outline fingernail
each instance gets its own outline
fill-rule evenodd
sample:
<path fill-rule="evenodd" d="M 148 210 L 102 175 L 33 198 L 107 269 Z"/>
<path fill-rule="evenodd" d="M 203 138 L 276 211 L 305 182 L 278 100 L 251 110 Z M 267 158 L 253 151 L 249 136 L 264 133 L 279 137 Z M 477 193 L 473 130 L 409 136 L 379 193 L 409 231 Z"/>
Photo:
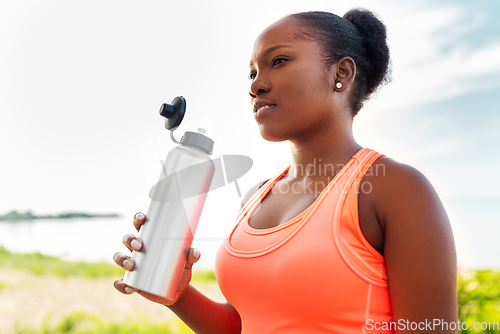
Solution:
<path fill-rule="evenodd" d="M 136 219 L 140 220 L 144 219 L 144 214 L 142 213 L 137 213 L 135 216 Z"/>
<path fill-rule="evenodd" d="M 125 292 L 128 293 L 133 293 L 139 291 L 135 289 L 127 286 L 127 287 L 124 288 Z"/>
<path fill-rule="evenodd" d="M 135 250 L 137 251 L 141 249 L 142 246 L 140 242 L 135 239 L 131 241 L 131 247 Z"/>
<path fill-rule="evenodd" d="M 193 254 L 197 260 L 200 256 L 200 253 L 198 249 L 194 249 L 193 252 Z"/>
<path fill-rule="evenodd" d="M 123 266 L 128 269 L 131 269 L 132 267 L 132 263 L 128 260 L 124 260 L 123 262 Z"/>

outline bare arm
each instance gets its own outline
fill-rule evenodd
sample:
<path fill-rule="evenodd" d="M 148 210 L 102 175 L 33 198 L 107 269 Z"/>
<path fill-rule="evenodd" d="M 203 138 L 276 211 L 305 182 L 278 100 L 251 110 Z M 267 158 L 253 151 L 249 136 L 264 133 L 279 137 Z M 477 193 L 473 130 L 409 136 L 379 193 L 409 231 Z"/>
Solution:
<path fill-rule="evenodd" d="M 419 172 L 413 168 L 385 158 L 381 159 L 386 167 L 385 175 L 372 178 L 374 183 L 372 200 L 381 225 L 385 230 L 385 239 L 384 250 L 394 321 L 413 322 L 417 324 L 422 323 L 420 333 L 457 333 L 452 330 L 446 330 L 446 326 L 436 326 L 433 330 L 428 327 L 424 328 L 423 324 L 435 321 L 446 322 L 457 322 L 457 273 L 456 254 L 452 230 L 445 210 L 435 191 L 427 179 Z M 415 332 L 406 330 L 398 330 L 397 333 Z"/>
<path fill-rule="evenodd" d="M 196 333 L 212 333 L 216 334 L 223 333 L 241 333 L 241 321 L 238 312 L 228 303 L 217 303 L 207 297 L 197 290 L 190 284 L 175 304 L 166 306 L 171 310 Z"/>

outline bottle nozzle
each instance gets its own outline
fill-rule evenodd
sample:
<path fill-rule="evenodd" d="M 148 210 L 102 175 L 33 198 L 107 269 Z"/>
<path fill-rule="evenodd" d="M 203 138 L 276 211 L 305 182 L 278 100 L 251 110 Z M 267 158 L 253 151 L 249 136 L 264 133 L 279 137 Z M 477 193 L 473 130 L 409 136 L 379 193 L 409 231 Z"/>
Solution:
<path fill-rule="evenodd" d="M 168 119 L 172 117 L 174 114 L 175 108 L 172 104 L 163 103 L 160 109 L 160 115 Z"/>
<path fill-rule="evenodd" d="M 169 130 L 177 128 L 180 124 L 184 116 L 186 108 L 186 100 L 181 96 L 177 96 L 172 102 L 172 104 L 168 104 L 164 103 L 160 108 L 159 114 L 167 119 L 165 122 L 165 128 Z"/>

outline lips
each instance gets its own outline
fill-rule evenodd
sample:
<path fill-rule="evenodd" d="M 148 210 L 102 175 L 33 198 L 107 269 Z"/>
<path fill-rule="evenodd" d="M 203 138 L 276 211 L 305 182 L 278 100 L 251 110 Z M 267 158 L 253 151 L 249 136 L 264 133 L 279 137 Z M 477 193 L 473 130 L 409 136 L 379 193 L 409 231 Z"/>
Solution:
<path fill-rule="evenodd" d="M 267 104 L 257 108 L 256 111 L 254 108 L 254 112 L 258 113 L 266 111 L 275 107 L 277 105 L 273 104 Z"/>
<path fill-rule="evenodd" d="M 263 111 L 267 109 L 270 109 L 276 106 L 276 104 L 275 104 L 270 101 L 266 100 L 258 100 L 254 102 L 253 107 L 254 113 L 262 112 Z"/>
<path fill-rule="evenodd" d="M 276 105 L 273 104 L 269 105 L 266 104 L 257 109 L 254 113 L 254 117 L 256 121 L 260 122 L 265 116 L 270 114 L 271 113 L 272 113 L 276 106 Z"/>
<path fill-rule="evenodd" d="M 266 106 L 275 106 L 275 105 L 272 101 L 268 100 L 258 99 L 253 102 L 253 108 L 254 112 L 256 112 L 260 109 Z"/>

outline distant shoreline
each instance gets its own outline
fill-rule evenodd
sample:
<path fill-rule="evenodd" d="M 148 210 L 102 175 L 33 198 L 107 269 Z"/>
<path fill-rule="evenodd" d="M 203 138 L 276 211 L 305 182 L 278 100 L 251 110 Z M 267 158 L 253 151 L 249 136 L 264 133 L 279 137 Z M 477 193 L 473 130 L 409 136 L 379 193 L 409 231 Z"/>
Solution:
<path fill-rule="evenodd" d="M 0 216 L 0 221 L 23 221 L 30 220 L 53 219 L 72 219 L 76 218 L 80 219 L 95 218 L 116 218 L 121 216 L 117 213 L 103 214 L 93 214 L 81 212 L 68 212 L 55 215 L 34 215 L 31 211 L 27 211 L 23 213 L 13 210 L 5 214 Z"/>

